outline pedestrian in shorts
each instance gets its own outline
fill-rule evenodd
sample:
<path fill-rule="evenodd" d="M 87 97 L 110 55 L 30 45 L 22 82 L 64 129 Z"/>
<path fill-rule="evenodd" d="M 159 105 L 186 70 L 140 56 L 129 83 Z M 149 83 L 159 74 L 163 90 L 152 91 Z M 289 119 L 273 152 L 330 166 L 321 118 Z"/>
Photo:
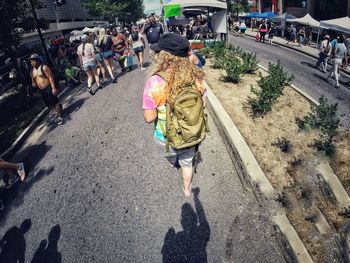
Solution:
<path fill-rule="evenodd" d="M 81 43 L 79 47 L 78 48 L 77 53 L 79 56 L 80 63 L 82 66 L 83 70 L 87 73 L 88 77 L 87 83 L 88 85 L 88 91 L 91 95 L 95 95 L 94 94 L 92 87 L 93 80 L 94 78 L 97 84 L 97 89 L 101 88 L 100 84 L 100 80 L 98 75 L 97 72 L 97 68 L 98 66 L 95 58 L 95 54 L 93 45 L 89 42 L 89 38 L 86 34 L 81 37 Z"/>
<path fill-rule="evenodd" d="M 131 46 L 132 46 L 134 52 L 138 59 L 140 67 L 141 72 L 142 71 L 146 69 L 143 62 L 144 60 L 144 52 L 145 42 L 143 37 L 142 34 L 140 34 L 136 26 L 133 26 L 132 28 L 132 32 L 129 37 L 129 41 Z"/>
<path fill-rule="evenodd" d="M 144 89 L 143 102 L 144 118 L 147 123 L 151 123 L 155 122 L 154 139 L 157 145 L 165 149 L 166 139 L 163 131 L 166 126 L 166 104 L 172 106 L 178 94 L 182 91 L 183 87 L 192 83 L 194 87 L 202 93 L 204 106 L 206 103 L 206 91 L 204 81 L 204 73 L 195 65 L 189 60 L 190 44 L 187 39 L 177 34 L 169 33 L 162 36 L 157 44 L 151 45 L 151 49 L 155 52 L 159 52 L 152 76 L 148 80 Z M 178 164 L 181 168 L 181 173 L 183 180 L 183 192 L 186 197 L 190 197 L 192 191 L 193 161 L 196 150 L 196 145 L 182 149 L 175 149 L 169 146 L 169 155 L 166 157 L 172 166 L 176 167 Z M 170 76 L 167 81 L 157 74 L 164 72 Z"/>
<path fill-rule="evenodd" d="M 57 99 L 58 92 L 51 69 L 46 65 L 42 65 L 39 54 L 33 54 L 28 58 L 33 68 L 31 74 L 32 82 L 32 86 L 39 89 L 43 100 L 45 104 L 48 108 L 52 108 L 56 111 L 57 124 L 63 124 L 62 111 L 63 111 L 62 106 L 59 102 L 58 97 Z"/>

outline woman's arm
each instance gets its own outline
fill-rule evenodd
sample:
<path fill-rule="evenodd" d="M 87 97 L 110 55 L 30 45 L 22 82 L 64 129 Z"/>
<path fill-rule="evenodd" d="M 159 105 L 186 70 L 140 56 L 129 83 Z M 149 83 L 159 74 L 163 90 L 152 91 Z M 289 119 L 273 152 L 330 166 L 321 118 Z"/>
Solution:
<path fill-rule="evenodd" d="M 144 109 L 144 114 L 143 112 L 144 118 L 144 119 L 147 123 L 151 123 L 157 119 L 157 109 Z"/>

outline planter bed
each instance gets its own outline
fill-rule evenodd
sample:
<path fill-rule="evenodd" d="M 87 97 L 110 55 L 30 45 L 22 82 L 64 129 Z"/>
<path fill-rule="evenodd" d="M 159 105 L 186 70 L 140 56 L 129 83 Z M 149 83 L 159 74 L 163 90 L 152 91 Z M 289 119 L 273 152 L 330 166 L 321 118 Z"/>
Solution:
<path fill-rule="evenodd" d="M 251 85 L 258 87 L 256 82 L 259 78 L 258 72 L 267 75 L 265 71 L 259 70 L 253 74 L 242 75 L 240 83 L 236 84 L 223 81 L 224 70 L 212 69 L 212 60 L 208 60 L 205 70 L 207 82 L 233 121 L 248 144 L 258 162 L 268 179 L 279 194 L 277 201 L 281 203 L 285 209 L 288 218 L 296 230 L 315 262 L 330 262 L 332 258 L 336 257 L 335 253 L 341 253 L 342 249 L 334 250 L 338 235 L 346 225 L 347 221 L 346 214 L 343 207 L 338 207 L 327 194 L 327 190 L 321 182 L 316 166 L 326 156 L 309 146 L 319 135 L 318 130 L 299 131 L 295 121 L 296 117 L 303 118 L 310 110 L 310 101 L 287 85 L 282 95 L 273 107 L 272 111 L 263 118 L 253 118 L 248 98 L 256 96 L 251 92 Z M 350 137 L 348 131 L 340 131 L 336 139 L 337 152 L 335 158 L 328 160 L 349 194 Z M 272 145 L 283 137 L 290 141 L 291 146 L 289 152 L 283 152 L 277 147 Z M 328 229 L 326 233 L 320 230 L 320 221 L 329 225 L 322 229 Z M 326 220 L 320 220 L 317 214 L 320 210 Z"/>

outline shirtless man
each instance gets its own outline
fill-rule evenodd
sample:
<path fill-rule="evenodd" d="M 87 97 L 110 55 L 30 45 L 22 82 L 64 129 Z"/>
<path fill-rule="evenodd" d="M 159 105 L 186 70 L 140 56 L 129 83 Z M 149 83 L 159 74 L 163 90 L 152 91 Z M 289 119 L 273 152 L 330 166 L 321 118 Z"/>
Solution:
<path fill-rule="evenodd" d="M 49 67 L 41 64 L 40 58 L 38 54 L 33 54 L 28 58 L 33 68 L 31 76 L 32 78 L 32 86 L 39 89 L 43 99 L 45 105 L 49 108 L 53 107 L 56 113 L 58 124 L 63 124 L 62 113 L 62 106 L 59 102 L 57 97 L 58 91 L 55 84 L 53 75 Z"/>

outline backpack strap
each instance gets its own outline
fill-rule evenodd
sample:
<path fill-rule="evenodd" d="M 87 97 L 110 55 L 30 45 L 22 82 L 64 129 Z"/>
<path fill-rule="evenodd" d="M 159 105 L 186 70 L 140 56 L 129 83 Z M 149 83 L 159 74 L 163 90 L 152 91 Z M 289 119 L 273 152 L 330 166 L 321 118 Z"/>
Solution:
<path fill-rule="evenodd" d="M 166 139 L 167 135 L 166 137 L 167 133 L 166 130 L 162 122 L 160 121 L 159 120 L 159 125 L 162 131 L 165 138 L 166 138 L 165 147 L 166 153 L 169 153 L 169 143 L 167 137 Z"/>

